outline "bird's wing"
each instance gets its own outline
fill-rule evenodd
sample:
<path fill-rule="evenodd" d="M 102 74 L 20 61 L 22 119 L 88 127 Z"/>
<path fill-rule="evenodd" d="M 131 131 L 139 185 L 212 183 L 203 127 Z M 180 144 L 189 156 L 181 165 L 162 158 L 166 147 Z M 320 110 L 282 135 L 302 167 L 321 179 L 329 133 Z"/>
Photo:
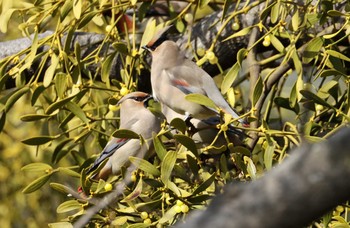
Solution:
<path fill-rule="evenodd" d="M 130 139 L 126 138 L 112 138 L 114 139 L 110 140 L 103 150 L 100 155 L 95 161 L 92 167 L 89 168 L 86 173 L 90 173 L 96 169 L 104 160 L 108 158 L 112 155 L 121 147 L 127 143 Z"/>
<path fill-rule="evenodd" d="M 164 69 L 165 74 L 168 78 L 172 86 L 173 86 L 179 89 L 184 93 L 187 94 L 196 93 L 206 95 L 205 91 L 202 88 L 202 83 L 201 76 L 197 74 L 198 73 L 189 66 L 185 65 L 180 65 L 182 66 L 178 66 L 170 68 Z"/>

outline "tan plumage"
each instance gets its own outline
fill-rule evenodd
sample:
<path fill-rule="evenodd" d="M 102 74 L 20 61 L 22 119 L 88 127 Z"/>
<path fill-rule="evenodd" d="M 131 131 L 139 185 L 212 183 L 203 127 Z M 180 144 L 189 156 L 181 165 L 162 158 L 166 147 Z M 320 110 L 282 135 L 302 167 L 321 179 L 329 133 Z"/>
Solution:
<path fill-rule="evenodd" d="M 142 92 L 133 92 L 123 97 L 118 103 L 120 106 L 120 129 L 125 129 L 130 130 L 142 136 L 147 142 L 142 144 L 140 139 L 112 138 L 107 144 L 101 153 L 87 173 L 94 171 L 105 159 L 109 159 L 105 165 L 93 178 L 96 179 L 106 179 L 111 174 L 119 174 L 121 167 L 129 163 L 129 157 L 134 156 L 142 158 L 147 157 L 148 153 L 152 148 L 152 132 L 158 133 L 160 129 L 161 120 L 157 117 L 149 110 L 147 109 L 148 101 L 151 97 L 150 95 Z"/>
<path fill-rule="evenodd" d="M 218 111 L 186 100 L 185 97 L 188 94 L 195 93 L 204 95 L 210 98 L 220 108 L 225 112 L 229 114 L 234 118 L 239 118 L 239 116 L 229 105 L 223 97 L 211 76 L 193 62 L 185 57 L 183 53 L 179 49 L 175 42 L 166 40 L 164 34 L 168 28 L 149 43 L 146 47 L 152 54 L 151 79 L 152 88 L 154 97 L 163 104 L 182 115 L 189 115 L 195 118 L 204 119 L 218 115 Z M 243 119 L 239 119 L 240 123 L 245 123 Z"/>

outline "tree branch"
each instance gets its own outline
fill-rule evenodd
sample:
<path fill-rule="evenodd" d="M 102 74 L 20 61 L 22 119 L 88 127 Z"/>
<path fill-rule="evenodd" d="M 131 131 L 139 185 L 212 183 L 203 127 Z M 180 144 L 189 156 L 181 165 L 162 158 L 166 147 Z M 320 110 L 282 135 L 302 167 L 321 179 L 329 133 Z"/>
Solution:
<path fill-rule="evenodd" d="M 209 206 L 206 211 L 196 212 L 186 220 L 186 224 L 178 224 L 176 228 L 189 227 L 268 227 L 303 227 L 338 205 L 350 199 L 350 182 L 348 180 L 350 176 L 350 155 L 349 151 L 350 145 L 350 128 L 343 128 L 327 141 L 311 145 L 305 145 L 293 151 L 291 156 L 282 164 L 278 166 L 259 179 L 248 183 L 233 183 L 228 186 L 223 194 L 216 197 Z"/>

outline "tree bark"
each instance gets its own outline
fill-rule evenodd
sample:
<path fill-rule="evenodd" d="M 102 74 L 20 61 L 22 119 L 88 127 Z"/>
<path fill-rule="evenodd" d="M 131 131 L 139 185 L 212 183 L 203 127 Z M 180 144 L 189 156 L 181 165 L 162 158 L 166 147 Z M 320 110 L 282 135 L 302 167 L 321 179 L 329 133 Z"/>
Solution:
<path fill-rule="evenodd" d="M 327 141 L 311 145 L 307 144 L 291 152 L 291 156 L 284 161 L 283 164 L 278 165 L 258 180 L 247 183 L 232 183 L 227 186 L 223 194 L 216 197 L 205 211 L 196 212 L 189 216 L 185 223 L 176 225 L 177 228 L 194 227 L 199 227 L 203 228 L 210 227 L 244 227 L 248 228 L 261 227 L 302 227 L 307 225 L 327 212 L 336 206 L 350 199 L 350 139 L 350 128 L 343 128 Z"/>

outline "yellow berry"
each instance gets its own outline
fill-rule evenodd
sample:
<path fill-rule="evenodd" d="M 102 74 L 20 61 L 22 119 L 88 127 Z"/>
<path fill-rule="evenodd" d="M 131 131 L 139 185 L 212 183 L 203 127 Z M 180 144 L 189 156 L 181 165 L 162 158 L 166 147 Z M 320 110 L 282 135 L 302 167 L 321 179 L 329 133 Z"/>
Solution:
<path fill-rule="evenodd" d="M 220 127 L 222 131 L 226 132 L 228 130 L 228 126 L 226 125 L 221 125 L 221 127 Z"/>
<path fill-rule="evenodd" d="M 177 206 L 182 206 L 184 204 L 181 200 L 177 200 L 176 203 Z"/>
<path fill-rule="evenodd" d="M 205 55 L 205 49 L 201 48 L 198 48 L 196 52 L 197 52 L 197 55 L 201 57 Z"/>
<path fill-rule="evenodd" d="M 316 111 L 322 111 L 324 108 L 324 106 L 319 104 L 317 104 L 316 107 Z"/>
<path fill-rule="evenodd" d="M 264 39 L 263 44 L 265 47 L 266 47 L 270 46 L 271 42 L 267 40 Z"/>
<path fill-rule="evenodd" d="M 120 94 L 123 96 L 127 95 L 129 92 L 128 88 L 124 86 L 123 86 L 120 91 Z"/>
<path fill-rule="evenodd" d="M 176 213 L 181 213 L 182 211 L 181 206 L 176 205 L 174 209 Z"/>
<path fill-rule="evenodd" d="M 336 208 L 336 212 L 337 211 L 341 213 L 344 211 L 344 207 L 342 206 L 337 206 Z"/>
<path fill-rule="evenodd" d="M 209 59 L 209 63 L 214 65 L 215 64 L 219 63 L 218 62 L 218 58 L 216 56 L 212 59 Z"/>
<path fill-rule="evenodd" d="M 152 223 L 151 219 L 148 218 L 144 220 L 143 223 L 146 224 L 151 224 Z"/>
<path fill-rule="evenodd" d="M 132 182 L 135 182 L 137 179 L 136 175 L 134 174 L 132 174 L 131 179 Z"/>
<path fill-rule="evenodd" d="M 186 13 L 184 17 L 184 20 L 188 23 L 192 23 L 193 21 L 193 14 L 189 13 Z"/>
<path fill-rule="evenodd" d="M 232 24 L 232 28 L 235 32 L 236 31 L 240 29 L 240 27 L 239 23 L 235 22 Z"/>
<path fill-rule="evenodd" d="M 184 213 L 187 213 L 189 211 L 189 207 L 185 204 L 184 203 L 181 207 L 181 211 Z"/>
<path fill-rule="evenodd" d="M 108 33 L 112 31 L 111 30 L 113 29 L 113 26 L 112 25 L 108 25 L 105 27 L 105 31 Z"/>
<path fill-rule="evenodd" d="M 140 217 L 145 220 L 146 219 L 148 218 L 148 213 L 146 212 L 141 212 Z"/>
<path fill-rule="evenodd" d="M 214 52 L 212 51 L 207 51 L 206 54 L 207 59 L 210 61 L 210 60 L 214 60 L 216 57 Z"/>
<path fill-rule="evenodd" d="M 108 183 L 104 186 L 105 191 L 111 191 L 113 187 L 112 184 Z"/>

